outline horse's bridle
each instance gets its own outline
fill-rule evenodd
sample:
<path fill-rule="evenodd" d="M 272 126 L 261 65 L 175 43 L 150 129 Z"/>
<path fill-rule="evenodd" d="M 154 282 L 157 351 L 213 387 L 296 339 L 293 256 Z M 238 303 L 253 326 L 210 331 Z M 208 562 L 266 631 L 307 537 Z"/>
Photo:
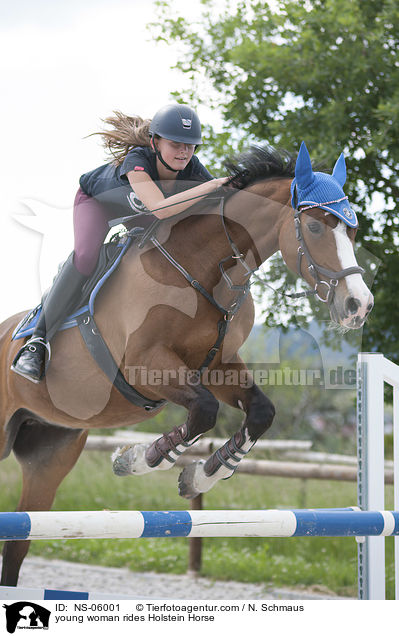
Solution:
<path fill-rule="evenodd" d="M 301 206 L 296 203 L 294 218 L 296 237 L 299 243 L 297 255 L 297 270 L 299 275 L 303 277 L 301 271 L 302 259 L 305 255 L 308 264 L 307 266 L 308 270 L 315 281 L 315 284 L 313 292 L 321 302 L 326 303 L 330 306 L 333 302 L 336 288 L 341 279 L 353 274 L 359 274 L 364 275 L 365 270 L 358 265 L 345 268 L 341 270 L 337 271 L 330 270 L 320 265 L 313 259 L 307 246 L 302 232 L 301 221 L 301 214 L 305 211 L 319 207 L 323 207 L 346 200 L 347 196 L 340 199 L 321 203 L 315 203 L 305 206 Z M 323 284 L 326 288 L 326 294 L 325 298 L 321 297 L 319 293 L 319 288 Z M 323 280 L 321 276 L 326 277 L 330 281 Z"/>

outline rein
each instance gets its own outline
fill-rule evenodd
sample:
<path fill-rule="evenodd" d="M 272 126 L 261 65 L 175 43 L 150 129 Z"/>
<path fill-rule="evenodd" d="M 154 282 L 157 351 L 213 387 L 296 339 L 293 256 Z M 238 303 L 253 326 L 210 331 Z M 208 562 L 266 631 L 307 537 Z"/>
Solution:
<path fill-rule="evenodd" d="M 318 300 L 329 305 L 333 303 L 336 287 L 341 279 L 356 273 L 364 274 L 365 270 L 359 266 L 353 266 L 337 271 L 330 270 L 318 264 L 311 255 L 302 232 L 301 221 L 301 213 L 309 209 L 328 205 L 339 202 L 348 197 L 337 200 L 320 203 L 313 203 L 305 207 L 298 207 L 296 189 L 294 195 L 295 200 L 294 217 L 296 236 L 299 243 L 298 249 L 297 268 L 299 276 L 303 278 L 301 270 L 303 256 L 308 262 L 307 268 L 315 281 L 314 289 L 290 294 L 276 290 L 256 274 L 258 267 L 251 269 L 245 261 L 244 256 L 232 239 L 227 228 L 224 212 L 225 197 L 217 197 L 223 230 L 233 253 L 222 259 L 218 265 L 223 278 L 231 290 L 239 292 L 233 303 L 227 308 L 223 307 L 164 247 L 160 243 L 154 233 L 162 221 L 157 218 L 142 235 L 139 245 L 141 249 L 149 240 L 173 267 L 179 271 L 190 284 L 197 291 L 222 314 L 222 318 L 218 321 L 218 336 L 216 341 L 209 351 L 198 371 L 200 375 L 207 369 L 220 349 L 228 329 L 228 325 L 234 318 L 244 301 L 251 285 L 250 279 L 253 275 L 261 283 L 269 287 L 277 294 L 295 299 L 315 295 Z M 242 265 L 246 272 L 245 277 L 249 279 L 242 285 L 235 285 L 225 269 L 224 264 L 230 259 L 234 259 Z M 326 298 L 320 296 L 319 289 L 323 284 L 326 288 Z M 122 219 L 116 219 L 119 223 L 133 218 L 138 215 L 131 215 Z M 204 197 L 192 197 L 186 201 Z M 329 282 L 323 280 L 321 276 L 328 278 Z M 205 197 L 209 201 L 216 197 Z"/>
<path fill-rule="evenodd" d="M 249 279 L 244 285 L 234 285 L 231 279 L 225 270 L 223 266 L 226 261 L 232 258 L 239 260 L 247 272 L 246 276 L 250 276 L 255 270 L 250 269 L 243 259 L 243 255 L 232 240 L 225 224 L 224 209 L 224 197 L 220 197 L 219 209 L 224 230 L 233 252 L 233 254 L 226 257 L 219 262 L 219 268 L 230 289 L 239 292 L 233 303 L 227 308 L 223 307 L 182 265 L 178 263 L 170 253 L 160 243 L 150 230 L 158 226 L 157 220 L 148 230 L 148 239 L 169 262 L 176 269 L 181 273 L 194 289 L 203 295 L 209 303 L 213 305 L 222 314 L 222 318 L 218 321 L 218 336 L 216 341 L 208 352 L 206 357 L 198 371 L 200 375 L 208 368 L 219 350 L 227 332 L 228 325 L 234 318 L 243 303 L 250 288 L 250 283 Z M 140 246 L 144 245 L 144 240 L 141 240 Z"/>

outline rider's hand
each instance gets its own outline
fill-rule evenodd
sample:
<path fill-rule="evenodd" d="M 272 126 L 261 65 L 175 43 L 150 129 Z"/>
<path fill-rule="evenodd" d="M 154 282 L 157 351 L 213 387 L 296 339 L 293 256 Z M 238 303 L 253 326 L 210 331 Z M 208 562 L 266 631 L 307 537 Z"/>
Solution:
<path fill-rule="evenodd" d="M 227 183 L 231 177 L 222 177 L 220 178 L 216 178 L 212 180 L 212 182 L 215 186 L 215 188 L 221 187 Z"/>

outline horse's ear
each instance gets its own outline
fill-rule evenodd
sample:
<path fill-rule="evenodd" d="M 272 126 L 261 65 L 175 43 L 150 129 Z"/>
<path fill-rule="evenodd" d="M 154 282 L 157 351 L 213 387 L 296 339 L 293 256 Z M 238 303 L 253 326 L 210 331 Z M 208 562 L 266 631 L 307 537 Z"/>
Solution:
<path fill-rule="evenodd" d="M 303 189 L 309 186 L 313 182 L 314 178 L 314 174 L 312 168 L 310 157 L 308 150 L 304 141 L 302 141 L 298 155 L 296 163 L 295 172 L 296 181 L 299 188 Z"/>
<path fill-rule="evenodd" d="M 346 181 L 346 168 L 345 159 L 343 154 L 342 152 L 336 163 L 334 167 L 334 169 L 332 175 L 338 182 L 341 186 L 342 188 Z"/>

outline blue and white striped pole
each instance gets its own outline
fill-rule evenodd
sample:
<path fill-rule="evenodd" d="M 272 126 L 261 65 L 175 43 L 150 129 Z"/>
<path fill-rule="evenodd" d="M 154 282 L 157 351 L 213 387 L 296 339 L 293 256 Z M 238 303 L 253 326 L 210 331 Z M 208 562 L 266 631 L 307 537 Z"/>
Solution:
<path fill-rule="evenodd" d="M 67 590 L 26 588 L 18 587 L 0 586 L 0 600 L 7 600 L 48 600 L 52 601 L 59 600 L 130 600 L 141 598 L 136 595 L 132 596 L 122 595 L 124 594 L 90 592 Z"/>
<path fill-rule="evenodd" d="M 386 536 L 399 535 L 399 512 L 379 511 L 364 511 L 350 509 L 300 510 L 205 510 L 181 511 L 115 511 L 45 512 L 41 511 L 27 512 L 0 513 L 0 540 L 52 539 L 71 538 L 75 539 L 102 538 L 181 537 L 287 537 L 310 536 L 340 537 L 351 536 Z"/>

